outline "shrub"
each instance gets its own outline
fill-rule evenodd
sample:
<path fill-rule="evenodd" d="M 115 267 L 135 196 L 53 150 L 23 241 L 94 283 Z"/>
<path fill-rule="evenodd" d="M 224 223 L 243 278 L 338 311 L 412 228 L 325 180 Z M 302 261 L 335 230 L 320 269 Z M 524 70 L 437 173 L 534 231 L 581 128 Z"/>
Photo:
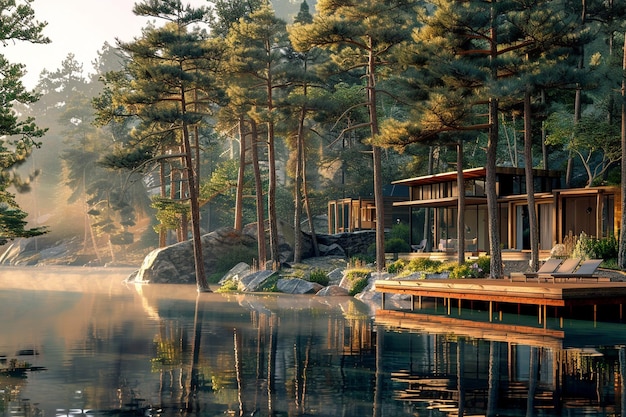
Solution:
<path fill-rule="evenodd" d="M 410 245 L 404 240 L 400 238 L 391 238 L 385 242 L 385 252 L 391 253 L 410 252 Z"/>
<path fill-rule="evenodd" d="M 410 261 L 405 268 L 406 271 L 415 272 L 441 272 L 443 266 L 443 262 L 426 258 L 417 258 Z"/>
<path fill-rule="evenodd" d="M 408 224 L 400 223 L 393 225 L 389 233 L 389 239 L 400 239 L 408 243 L 410 236 L 410 230 Z"/>
<path fill-rule="evenodd" d="M 609 237 L 602 239 L 595 240 L 594 245 L 594 249 L 596 258 L 605 260 L 616 259 L 618 258 L 619 243 L 616 237 L 611 234 Z"/>
<path fill-rule="evenodd" d="M 326 271 L 316 268 L 311 271 L 308 278 L 308 281 L 320 284 L 320 285 L 327 286 L 329 283 L 329 278 L 326 272 Z"/>
<path fill-rule="evenodd" d="M 368 276 L 371 270 L 364 268 L 357 268 L 346 271 L 345 276 L 349 281 L 351 283 L 351 287 L 349 291 L 349 295 L 353 296 L 363 291 L 367 287 L 368 283 Z"/>
<path fill-rule="evenodd" d="M 467 261 L 460 265 L 456 264 L 453 266 L 450 272 L 450 278 L 482 278 L 486 276 L 489 271 L 490 263 L 490 257 L 482 257 L 474 261 Z"/>
<path fill-rule="evenodd" d="M 349 292 L 349 295 L 353 296 L 360 293 L 361 292 L 367 287 L 368 283 L 368 281 L 367 277 L 363 277 L 356 280 L 352 283 L 352 286 Z"/>
<path fill-rule="evenodd" d="M 224 282 L 220 288 L 218 288 L 216 292 L 221 293 L 227 293 L 236 292 L 238 289 L 238 284 L 235 280 L 229 279 Z"/>
<path fill-rule="evenodd" d="M 404 260 L 400 259 L 392 263 L 387 266 L 387 272 L 394 274 L 397 274 L 403 271 L 403 270 L 407 264 L 408 263 Z"/>
<path fill-rule="evenodd" d="M 375 244 L 374 246 L 374 255 L 369 254 L 356 254 L 351 257 L 349 262 L 351 266 L 360 267 L 369 264 L 371 264 L 375 262 Z"/>
<path fill-rule="evenodd" d="M 606 260 L 613 259 L 617 259 L 618 255 L 618 246 L 619 244 L 616 238 L 612 235 L 606 238 L 598 239 L 591 237 L 582 232 L 577 241 L 572 253 L 572 257 L 578 257 L 582 259 L 601 259 Z"/>

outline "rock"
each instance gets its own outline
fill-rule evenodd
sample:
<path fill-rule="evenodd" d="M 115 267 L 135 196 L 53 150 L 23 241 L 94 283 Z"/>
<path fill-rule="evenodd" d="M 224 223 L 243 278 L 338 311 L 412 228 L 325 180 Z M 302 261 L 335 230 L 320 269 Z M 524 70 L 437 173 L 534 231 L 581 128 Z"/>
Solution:
<path fill-rule="evenodd" d="M 277 283 L 277 289 L 283 293 L 294 294 L 315 294 L 324 287 L 322 285 L 297 278 L 290 279 L 279 279 Z"/>
<path fill-rule="evenodd" d="M 345 256 L 345 252 L 342 247 L 337 244 L 338 243 L 334 243 L 328 246 L 324 245 L 323 244 L 319 245 L 319 248 L 321 255 L 326 256 Z"/>
<path fill-rule="evenodd" d="M 278 277 L 278 272 L 269 270 L 261 271 L 249 274 L 239 280 L 238 290 L 244 292 L 258 292 L 268 288 L 271 284 L 272 281 Z"/>
<path fill-rule="evenodd" d="M 240 278 L 247 275 L 251 272 L 251 266 L 244 262 L 240 262 L 232 268 L 218 281 L 219 285 L 223 285 L 226 281 L 239 281 Z"/>
<path fill-rule="evenodd" d="M 338 285 L 330 285 L 328 286 L 323 288 L 315 294 L 317 295 L 315 296 L 349 296 L 349 292 L 347 289 L 343 288 Z"/>
<path fill-rule="evenodd" d="M 327 274 L 329 281 L 329 285 L 339 285 L 339 284 L 343 278 L 344 270 L 343 268 L 335 268 L 335 269 L 331 271 Z"/>
<path fill-rule="evenodd" d="M 156 283 L 187 283 L 192 284 L 196 282 L 193 249 L 193 242 L 189 240 L 163 248 L 155 249 L 146 256 L 139 270 L 127 280 Z M 206 275 L 214 273 L 223 262 L 224 258 L 233 258 L 232 253 L 244 250 L 255 250 L 256 242 L 253 237 L 237 231 L 232 228 L 222 228 L 201 237 Z"/>

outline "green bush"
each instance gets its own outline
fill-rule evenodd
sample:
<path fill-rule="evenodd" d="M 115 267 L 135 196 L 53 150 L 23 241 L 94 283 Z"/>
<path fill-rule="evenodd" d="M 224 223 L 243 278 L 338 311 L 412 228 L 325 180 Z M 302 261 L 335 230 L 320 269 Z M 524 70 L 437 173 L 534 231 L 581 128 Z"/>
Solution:
<path fill-rule="evenodd" d="M 366 254 L 357 254 L 353 255 L 350 259 L 350 265 L 364 265 L 371 264 L 375 262 L 375 245 L 373 245 L 374 250 L 373 254 L 369 253 L 369 247 L 368 249 L 368 253 Z"/>
<path fill-rule="evenodd" d="M 235 280 L 229 279 L 224 282 L 221 287 L 217 289 L 218 294 L 219 293 L 230 293 L 238 291 L 238 284 Z"/>
<path fill-rule="evenodd" d="M 450 278 L 483 278 L 488 274 L 490 265 L 490 257 L 482 257 L 474 261 L 467 261 L 460 265 L 454 265 L 450 272 Z"/>
<path fill-rule="evenodd" d="M 405 240 L 398 238 L 391 238 L 385 242 L 385 252 L 390 253 L 403 253 L 410 252 L 410 246 Z"/>
<path fill-rule="evenodd" d="M 432 272 L 436 273 L 441 272 L 444 264 L 440 261 L 434 260 L 427 258 L 417 258 L 411 260 L 404 269 L 411 272 Z"/>
<path fill-rule="evenodd" d="M 349 292 L 350 295 L 353 296 L 360 293 L 361 292 L 366 288 L 368 284 L 368 280 L 367 277 L 363 277 L 356 280 L 352 283 L 352 286 Z"/>
<path fill-rule="evenodd" d="M 603 239 L 599 239 L 595 240 L 594 245 L 595 258 L 598 259 L 610 260 L 611 259 L 617 259 L 618 257 L 619 243 L 616 237 L 612 235 L 608 237 Z"/>
<path fill-rule="evenodd" d="M 410 236 L 410 230 L 408 224 L 400 223 L 393 225 L 391 229 L 388 234 L 390 239 L 400 239 L 408 243 Z"/>
<path fill-rule="evenodd" d="M 361 292 L 367 287 L 368 283 L 368 277 L 371 270 L 364 268 L 354 268 L 356 269 L 351 269 L 345 272 L 345 276 L 349 281 L 351 283 L 351 287 L 349 293 L 352 297 L 353 296 Z"/>
<path fill-rule="evenodd" d="M 591 237 L 582 232 L 578 238 L 572 253 L 572 257 L 578 257 L 582 259 L 601 259 L 606 260 L 613 259 L 617 259 L 619 243 L 614 235 L 612 235 L 606 238 L 598 239 Z"/>
<path fill-rule="evenodd" d="M 403 271 L 403 270 L 407 264 L 407 261 L 400 259 L 388 265 L 387 266 L 387 272 L 394 274 L 397 274 Z"/>
<path fill-rule="evenodd" d="M 326 272 L 326 271 L 316 268 L 311 271 L 309 277 L 308 276 L 308 281 L 317 283 L 321 285 L 326 286 L 329 284 L 329 278 Z"/>

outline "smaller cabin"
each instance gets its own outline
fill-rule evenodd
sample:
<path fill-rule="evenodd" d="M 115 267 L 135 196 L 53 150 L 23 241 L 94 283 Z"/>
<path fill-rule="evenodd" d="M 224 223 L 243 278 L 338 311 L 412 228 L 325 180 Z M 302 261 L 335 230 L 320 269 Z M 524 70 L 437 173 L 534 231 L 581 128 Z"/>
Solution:
<path fill-rule="evenodd" d="M 366 230 L 376 230 L 376 210 L 375 199 L 370 197 L 368 198 L 354 197 L 356 198 L 345 198 L 334 200 L 328 202 L 328 233 L 333 234 Z M 408 211 L 404 208 L 395 204 L 408 200 L 409 188 L 401 186 L 392 186 L 383 188 L 384 212 L 385 229 L 388 230 L 395 224 L 400 223 L 408 224 L 409 220 Z"/>

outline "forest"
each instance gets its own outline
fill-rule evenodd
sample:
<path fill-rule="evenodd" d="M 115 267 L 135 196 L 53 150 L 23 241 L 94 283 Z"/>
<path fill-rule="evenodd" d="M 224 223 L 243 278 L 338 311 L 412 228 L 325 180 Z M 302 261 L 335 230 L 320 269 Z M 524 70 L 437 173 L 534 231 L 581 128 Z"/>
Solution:
<path fill-rule="evenodd" d="M 298 237 L 304 228 L 315 237 L 315 219 L 325 215 L 329 199 L 371 197 L 376 201 L 376 262 L 379 269 L 385 266 L 382 199 L 385 187 L 395 180 L 474 167 L 487 167 L 487 196 L 490 213 L 495 213 L 495 166 L 505 166 L 559 170 L 567 187 L 624 183 L 621 162 L 626 134 L 624 33 L 626 29 L 626 3 L 612 0 L 368 0 L 319 0 L 315 3 L 297 2 L 297 12 L 280 16 L 267 0 L 216 0 L 196 9 L 179 0 L 145 0 L 135 3 L 134 14 L 155 18 L 133 41 L 103 45 L 89 75 L 70 53 L 57 70 L 43 72 L 34 91 L 26 91 L 19 81 L 25 68 L 0 59 L 2 111 L 2 170 L 0 220 L 3 241 L 35 236 L 79 242 L 81 250 L 102 260 L 119 259 L 187 239 L 193 239 L 198 287 L 205 287 L 200 235 L 227 225 L 238 230 L 254 223 L 258 239 L 258 258 L 279 263 L 278 222 L 289 223 Z M 45 44 L 44 23 L 37 22 L 27 1 L 19 6 L 5 2 L 0 24 L 2 40 L 22 39 Z M 495 225 L 489 225 L 493 276 L 500 276 L 500 248 Z M 296 238 L 295 261 L 301 256 Z"/>

